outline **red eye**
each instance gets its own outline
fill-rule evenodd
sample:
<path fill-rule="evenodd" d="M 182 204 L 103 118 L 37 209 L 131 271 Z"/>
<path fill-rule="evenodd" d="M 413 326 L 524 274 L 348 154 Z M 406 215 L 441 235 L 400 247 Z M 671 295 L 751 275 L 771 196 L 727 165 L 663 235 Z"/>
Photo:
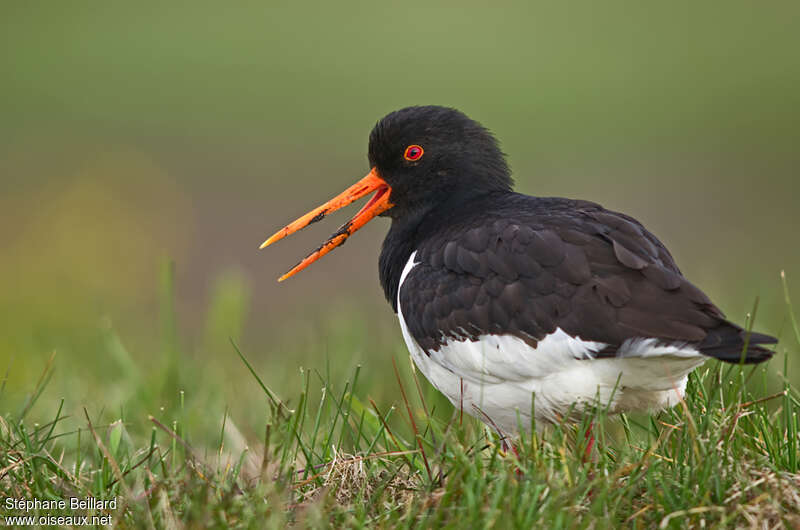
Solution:
<path fill-rule="evenodd" d="M 423 148 L 418 145 L 411 145 L 406 148 L 404 155 L 404 158 L 409 161 L 415 161 L 419 160 L 422 156 L 424 152 Z"/>

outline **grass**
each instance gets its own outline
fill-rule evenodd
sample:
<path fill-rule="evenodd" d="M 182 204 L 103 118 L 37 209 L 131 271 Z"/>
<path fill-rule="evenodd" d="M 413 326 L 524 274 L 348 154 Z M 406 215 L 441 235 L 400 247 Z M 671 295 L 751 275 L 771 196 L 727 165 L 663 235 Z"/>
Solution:
<path fill-rule="evenodd" d="M 0 418 L 0 514 L 8 524 L 13 515 L 41 517 L 111 516 L 111 523 L 123 528 L 235 527 L 449 527 L 648 528 L 701 527 L 797 527 L 800 523 L 800 392 L 778 374 L 787 374 L 788 355 L 776 357 L 771 366 L 743 367 L 711 362 L 691 375 L 684 403 L 662 413 L 608 418 L 601 407 L 578 425 L 557 425 L 515 441 L 515 451 L 504 451 L 502 441 L 481 423 L 455 410 L 404 362 L 394 363 L 395 381 L 377 381 L 365 375 L 372 367 L 357 367 L 346 380 L 331 377 L 328 371 L 301 369 L 301 383 L 295 395 L 281 396 L 269 387 L 259 369 L 233 340 L 229 345 L 230 359 L 240 358 L 242 371 L 250 376 L 240 384 L 261 390 L 263 401 L 253 404 L 265 414 L 262 435 L 243 434 L 226 408 L 218 425 L 213 411 L 198 405 L 195 397 L 211 384 L 193 376 L 193 363 L 181 359 L 171 300 L 172 271 L 166 268 L 163 283 L 164 360 L 161 390 L 173 395 L 161 407 L 142 397 L 114 410 L 77 407 L 68 414 L 65 400 L 42 402 L 59 357 L 52 355 L 24 401 Z M 9 507 L 7 499 L 55 501 L 73 497 L 116 500 L 112 508 L 89 509 Z M 136 376 L 139 396 L 153 389 L 144 372 L 119 344 L 116 353 Z M 387 407 L 369 397 L 378 385 L 396 397 Z M 591 423 L 596 440 L 587 459 L 585 435 Z M 800 337 L 787 295 L 791 334 Z M 36 423 L 29 418 L 35 414 L 48 420 Z"/>

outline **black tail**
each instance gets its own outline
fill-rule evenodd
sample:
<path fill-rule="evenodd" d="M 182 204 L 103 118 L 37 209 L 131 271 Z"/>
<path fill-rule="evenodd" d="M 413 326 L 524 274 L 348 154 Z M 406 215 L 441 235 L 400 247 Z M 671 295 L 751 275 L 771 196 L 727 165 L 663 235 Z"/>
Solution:
<path fill-rule="evenodd" d="M 717 327 L 709 330 L 707 336 L 697 347 L 702 354 L 730 363 L 738 363 L 742 361 L 748 364 L 760 363 L 769 360 L 775 353 L 762 345 L 777 344 L 777 338 L 768 335 L 754 332 L 748 332 L 735 324 L 723 320 Z M 747 344 L 746 352 L 743 350 Z"/>

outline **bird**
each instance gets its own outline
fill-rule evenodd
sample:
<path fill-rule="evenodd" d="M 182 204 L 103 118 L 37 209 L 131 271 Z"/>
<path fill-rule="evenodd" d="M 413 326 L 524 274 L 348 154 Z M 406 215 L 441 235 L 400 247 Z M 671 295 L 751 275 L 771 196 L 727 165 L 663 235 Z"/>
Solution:
<path fill-rule="evenodd" d="M 729 363 L 761 363 L 771 358 L 776 337 L 749 331 L 730 321 L 706 294 L 684 277 L 667 248 L 636 219 L 585 200 L 530 196 L 514 192 L 511 172 L 496 138 L 489 130 L 456 109 L 442 106 L 411 106 L 390 113 L 378 121 L 368 137 L 369 174 L 342 193 L 277 231 L 261 245 L 262 249 L 373 192 L 361 210 L 279 280 L 288 279 L 340 245 L 375 216 L 389 217 L 391 224 L 380 251 L 378 276 L 387 300 L 398 317 L 402 334 L 416 368 L 456 407 L 472 415 L 503 435 L 566 421 L 578 421 L 599 404 L 612 414 L 634 411 L 657 411 L 677 405 L 684 397 L 689 373 L 712 358 Z"/>

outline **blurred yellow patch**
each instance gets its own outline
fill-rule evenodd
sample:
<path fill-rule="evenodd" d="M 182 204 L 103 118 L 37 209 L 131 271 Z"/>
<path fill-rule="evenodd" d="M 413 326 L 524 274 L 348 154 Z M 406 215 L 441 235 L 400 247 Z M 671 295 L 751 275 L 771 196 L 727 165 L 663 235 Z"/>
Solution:
<path fill-rule="evenodd" d="M 193 227 L 191 202 L 172 177 L 141 153 L 124 148 L 99 155 L 88 155 L 84 166 L 65 175 L 53 174 L 42 187 L 15 199 L 14 212 L 18 228 L 5 243 L 0 268 L 5 287 L 0 290 L 0 310 L 5 306 L 25 307 L 38 317 L 69 318 L 69 313 L 93 306 L 97 309 L 117 303 L 134 304 L 152 295 L 159 261 L 165 255 L 179 260 L 185 253 Z"/>

